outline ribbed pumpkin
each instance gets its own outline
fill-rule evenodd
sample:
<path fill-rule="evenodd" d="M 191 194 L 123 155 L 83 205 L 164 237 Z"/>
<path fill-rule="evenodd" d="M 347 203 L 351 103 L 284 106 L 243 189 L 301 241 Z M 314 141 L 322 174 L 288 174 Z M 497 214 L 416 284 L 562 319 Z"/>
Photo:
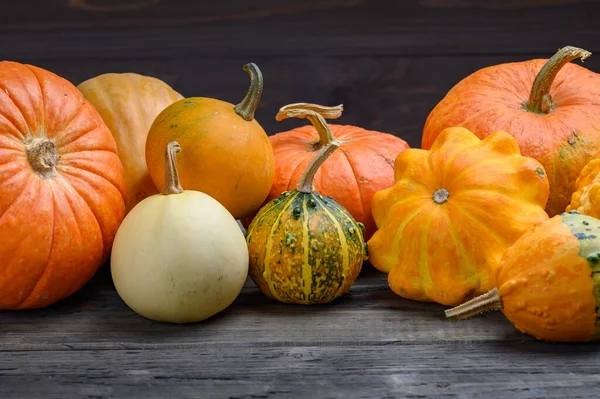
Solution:
<path fill-rule="evenodd" d="M 158 78 L 132 73 L 107 73 L 92 78 L 81 83 L 77 87 L 101 115 L 116 141 L 120 159 L 123 165 L 127 191 L 127 212 L 143 199 L 158 192 L 149 174 L 145 158 L 145 148 L 148 131 L 152 123 L 158 114 L 169 105 L 184 97 Z"/>
<path fill-rule="evenodd" d="M 267 203 L 258 213 L 250 225 L 246 236 L 250 258 L 250 276 L 264 294 L 270 298 L 286 303 L 309 304 L 327 303 L 348 292 L 360 272 L 363 262 L 367 257 L 363 235 L 365 227 L 353 218 L 351 214 L 332 198 L 321 195 L 314 190 L 313 179 L 319 167 L 341 144 L 328 132 L 322 132 L 329 129 L 319 110 L 325 114 L 339 111 L 334 108 L 322 107 L 295 107 L 283 107 L 277 116 L 278 120 L 292 117 L 307 118 L 327 139 L 306 168 L 295 189 L 284 193 Z"/>
<path fill-rule="evenodd" d="M 333 153 L 323 164 L 315 176 L 314 182 L 315 190 L 323 195 L 332 197 L 341 205 L 352 214 L 355 219 L 365 225 L 365 240 L 369 239 L 376 229 L 371 213 L 371 200 L 375 192 L 391 186 L 394 182 L 393 162 L 399 153 L 409 147 L 404 140 L 390 134 L 367 130 L 357 126 L 329 124 L 329 129 L 318 130 L 311 126 L 304 126 L 270 136 L 275 158 L 275 178 L 267 200 L 279 197 L 283 192 L 292 190 L 297 184 L 304 170 L 315 154 L 330 138 L 322 136 L 329 131 L 340 144 L 340 149 Z M 312 104 L 298 103 L 286 107 L 313 109 L 324 117 L 332 119 L 341 116 L 342 106 L 334 107 L 327 111 Z"/>
<path fill-rule="evenodd" d="M 579 213 L 597 218 L 600 218 L 600 159 L 593 159 L 584 167 L 576 181 L 577 190 L 573 193 L 571 201 L 566 210 L 569 211 L 574 210 Z"/>
<path fill-rule="evenodd" d="M 464 319 L 488 310 L 501 310 L 517 329 L 538 339 L 550 341 L 587 341 L 600 339 L 600 220 L 571 211 L 557 216 L 535 227 L 525 234 L 506 251 L 497 275 L 497 288 L 467 303 L 446 311 L 446 316 L 451 320 Z"/>
<path fill-rule="evenodd" d="M 493 66 L 479 70 L 459 82 L 432 111 L 427 119 L 422 136 L 422 147 L 427 150 L 446 127 L 463 126 L 482 138 L 498 130 L 505 130 L 516 138 L 523 155 L 535 158 L 544 165 L 550 184 L 550 195 L 546 208 L 550 217 L 563 212 L 571 200 L 571 195 L 576 189 L 575 182 L 583 167 L 592 159 L 600 157 L 600 75 L 569 62 L 577 58 L 585 59 L 590 53 L 579 48 L 565 47 L 548 60 L 537 59 L 523 62 L 510 63 Z"/>
<path fill-rule="evenodd" d="M 540 163 L 532 158 L 521 156 L 516 140 L 506 132 L 499 131 L 481 140 L 465 128 L 449 128 L 442 133 L 429 151 L 418 149 L 408 149 L 401 153 L 395 161 L 395 185 L 375 194 L 373 201 L 373 215 L 379 229 L 369 241 L 370 263 L 383 272 L 389 273 L 388 282 L 394 292 L 405 298 L 422 301 L 432 301 L 447 305 L 456 305 L 493 288 L 495 269 L 503 252 L 533 225 L 549 219 L 544 210 L 549 190 L 547 178 Z"/>
<path fill-rule="evenodd" d="M 125 214 L 125 186 L 122 166 L 117 155 L 115 140 L 95 109 L 70 82 L 46 70 L 34 66 L 5 61 L 0 64 L 0 309 L 28 309 L 48 306 L 76 292 L 90 279 L 108 256 L 117 229 Z"/>
<path fill-rule="evenodd" d="M 223 204 L 237 220 L 257 211 L 264 202 L 272 185 L 274 176 L 274 163 L 272 146 L 266 133 L 254 117 L 263 89 L 263 79 L 259 68 L 251 62 L 243 67 L 251 76 L 250 90 L 240 104 L 234 105 L 214 98 L 192 97 L 175 102 L 160 113 L 152 125 L 148 134 L 146 146 L 146 162 L 153 181 L 157 187 L 163 187 L 165 172 L 163 158 L 164 148 L 172 141 L 177 141 L 186 151 L 181 154 L 178 161 L 181 183 L 186 189 L 203 192 Z"/>

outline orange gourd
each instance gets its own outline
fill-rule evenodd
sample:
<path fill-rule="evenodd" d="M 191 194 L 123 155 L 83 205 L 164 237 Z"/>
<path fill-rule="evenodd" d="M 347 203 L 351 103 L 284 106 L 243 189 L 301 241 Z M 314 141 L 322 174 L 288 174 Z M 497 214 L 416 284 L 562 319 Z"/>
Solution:
<path fill-rule="evenodd" d="M 90 279 L 108 256 L 117 229 L 125 214 L 125 187 L 123 169 L 118 157 L 115 140 L 95 109 L 70 82 L 54 74 L 34 66 L 5 61 L 0 64 L 0 309 L 28 309 L 48 306 L 76 292 Z"/>
<path fill-rule="evenodd" d="M 600 220 L 573 211 L 556 216 L 536 226 L 520 238 L 505 252 L 496 280 L 497 288 L 460 306 L 446 311 L 447 318 L 451 320 L 464 319 L 488 310 L 501 310 L 520 332 L 529 334 L 541 340 L 568 342 L 597 340 L 600 336 L 600 316 L 598 312 L 600 300 Z"/>
<path fill-rule="evenodd" d="M 235 105 L 214 98 L 194 97 L 178 101 L 163 110 L 153 123 L 148 134 L 146 145 L 146 160 L 150 175 L 156 187 L 164 186 L 165 171 L 164 162 L 164 148 L 172 141 L 177 141 L 185 150 L 178 159 L 178 166 L 181 183 L 186 189 L 203 192 L 220 202 L 237 219 L 250 215 L 258 209 L 266 198 L 273 182 L 274 172 L 274 163 L 272 146 L 264 130 L 254 118 L 254 113 L 258 105 L 263 87 L 262 75 L 256 64 L 250 63 L 243 67 L 251 76 L 250 89 L 241 104 Z"/>
<path fill-rule="evenodd" d="M 333 138 L 340 143 L 340 148 L 327 159 L 318 171 L 314 180 L 315 190 L 325 196 L 330 196 L 351 213 L 354 218 L 365 225 L 365 239 L 369 239 L 376 229 L 371 213 L 371 199 L 376 192 L 393 185 L 393 163 L 398 154 L 410 146 L 403 140 L 390 134 L 367 130 L 356 126 L 329 124 L 329 129 Z M 293 189 L 298 183 L 303 172 L 316 153 L 329 139 L 323 136 L 325 130 L 320 131 L 311 126 L 303 126 L 289 131 L 278 133 L 270 137 L 275 157 L 275 178 L 267 200 L 278 198 L 282 193 Z M 301 103 L 288 105 L 280 109 L 280 115 L 285 113 L 287 109 L 300 108 L 319 112 L 328 119 L 341 117 L 342 106 L 325 108 L 309 104 Z"/>
<path fill-rule="evenodd" d="M 581 214 L 587 215 L 596 218 L 600 218 L 600 159 L 593 159 L 583 168 L 576 182 L 577 189 L 572 196 L 571 202 L 566 210 L 569 211 L 574 210 Z"/>
<path fill-rule="evenodd" d="M 565 47 L 548 60 L 540 59 L 497 65 L 482 69 L 465 78 L 449 91 L 443 100 L 435 107 L 427 118 L 422 137 L 422 148 L 429 149 L 437 137 L 446 127 L 463 126 L 482 138 L 498 130 L 505 130 L 516 138 L 523 155 L 535 158 L 544 165 L 550 184 L 550 195 L 546 208 L 550 217 L 563 212 L 571 200 L 571 195 L 576 189 L 575 182 L 583 167 L 592 159 L 600 157 L 600 76 L 583 67 L 568 62 L 578 58 L 584 59 L 591 54 L 579 48 Z"/>
<path fill-rule="evenodd" d="M 422 301 L 432 301 L 447 305 L 456 305 L 494 287 L 494 273 L 503 252 L 527 230 L 548 218 L 544 210 L 549 190 L 547 177 L 540 163 L 532 158 L 521 156 L 516 140 L 506 132 L 499 131 L 482 140 L 466 129 L 457 127 L 444 130 L 430 150 L 410 149 L 403 151 L 395 160 L 395 185 L 375 194 L 372 205 L 373 214 L 378 230 L 368 242 L 371 264 L 381 271 L 389 273 L 388 282 L 394 292 L 405 298 Z"/>
<path fill-rule="evenodd" d="M 101 115 L 116 141 L 120 159 L 123 165 L 127 191 L 127 212 L 143 199 L 158 192 L 149 174 L 145 158 L 145 148 L 148 131 L 156 116 L 165 108 L 184 97 L 158 78 L 132 73 L 107 73 L 92 78 L 81 83 L 77 87 Z"/>

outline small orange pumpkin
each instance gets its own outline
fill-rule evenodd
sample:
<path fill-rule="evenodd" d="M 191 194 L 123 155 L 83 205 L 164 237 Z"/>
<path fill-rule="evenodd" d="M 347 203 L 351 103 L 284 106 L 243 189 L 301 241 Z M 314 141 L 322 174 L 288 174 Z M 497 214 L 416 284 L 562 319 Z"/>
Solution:
<path fill-rule="evenodd" d="M 587 51 L 572 47 L 564 47 L 548 60 L 537 59 L 528 61 L 497 65 L 482 69 L 470 75 L 453 87 L 428 116 L 422 136 L 422 148 L 429 149 L 437 137 L 446 127 L 463 126 L 482 138 L 498 130 L 505 130 L 516 138 L 523 155 L 535 158 L 544 165 L 550 184 L 550 195 L 546 208 L 550 217 L 563 212 L 571 200 L 571 195 L 576 189 L 575 182 L 583 167 L 592 159 L 600 157 L 600 76 L 583 67 L 568 62 L 578 58 L 585 59 L 591 54 Z"/>
<path fill-rule="evenodd" d="M 124 167 L 125 178 L 127 190 L 127 212 L 143 199 L 158 192 L 149 174 L 145 158 L 145 148 L 148 131 L 156 116 L 166 107 L 184 97 L 158 78 L 131 73 L 107 73 L 92 78 L 81 83 L 77 86 L 84 96 L 98 111 L 112 133 L 116 141 L 120 159 Z"/>
<path fill-rule="evenodd" d="M 272 146 L 264 130 L 253 117 L 262 93 L 263 85 L 262 75 L 256 64 L 250 63 L 243 67 L 250 74 L 251 80 L 250 89 L 241 103 L 237 105 L 211 98 L 195 97 L 180 100 L 169 106 L 161 112 L 153 123 L 148 134 L 146 145 L 146 160 L 150 175 L 156 187 L 163 187 L 165 177 L 164 150 L 170 141 L 177 141 L 186 151 L 181 154 L 178 160 L 178 166 L 181 183 L 187 189 L 203 192 L 220 202 L 237 219 L 247 216 L 258 210 L 269 193 L 274 177 L 274 163 Z"/>
<path fill-rule="evenodd" d="M 501 310 L 520 332 L 529 334 L 540 340 L 567 342 L 596 340 L 600 338 L 600 317 L 598 305 L 600 301 L 600 220 L 573 211 L 556 216 L 536 226 L 521 237 L 505 252 L 496 280 L 497 287 L 485 294 L 457 307 L 446 311 L 447 318 L 454 321 L 464 319 L 489 310 Z"/>
<path fill-rule="evenodd" d="M 516 140 L 506 132 L 499 131 L 481 140 L 465 128 L 450 128 L 443 131 L 430 150 L 410 149 L 403 151 L 395 160 L 395 185 L 379 192 L 373 197 L 373 215 L 379 229 L 368 242 L 371 264 L 381 271 L 389 273 L 388 282 L 394 292 L 405 298 L 422 301 L 431 301 L 454 306 L 494 287 L 494 273 L 502 254 L 513 242 L 534 225 L 548 219 L 544 209 L 549 193 L 548 181 L 541 164 L 532 158 L 521 156 Z"/>
<path fill-rule="evenodd" d="M 409 147 L 405 141 L 398 137 L 385 133 L 367 130 L 356 126 L 328 124 L 329 129 L 316 129 L 311 125 L 297 128 L 270 136 L 275 158 L 275 178 L 267 199 L 269 201 L 278 197 L 284 192 L 292 190 L 298 183 L 305 168 L 324 144 L 334 139 L 338 141 L 341 147 L 326 160 L 317 172 L 314 181 L 315 190 L 325 196 L 331 196 L 351 214 L 359 222 L 364 223 L 366 240 L 377 230 L 371 214 L 371 200 L 375 193 L 394 184 L 393 169 L 394 160 L 398 154 Z M 329 119 L 339 118 L 344 106 L 330 107 L 323 107 L 312 104 L 298 103 L 280 108 L 279 115 L 284 115 L 288 109 L 304 109 L 317 112 Z M 331 138 L 324 136 L 331 133 Z M 250 220 L 243 220 L 248 225 Z"/>
<path fill-rule="evenodd" d="M 0 64 L 0 309 L 28 309 L 48 306 L 76 292 L 90 279 L 109 255 L 115 234 L 125 214 L 125 185 L 122 165 L 118 157 L 115 140 L 95 109 L 70 82 L 48 71 L 34 66 L 5 61 Z"/>

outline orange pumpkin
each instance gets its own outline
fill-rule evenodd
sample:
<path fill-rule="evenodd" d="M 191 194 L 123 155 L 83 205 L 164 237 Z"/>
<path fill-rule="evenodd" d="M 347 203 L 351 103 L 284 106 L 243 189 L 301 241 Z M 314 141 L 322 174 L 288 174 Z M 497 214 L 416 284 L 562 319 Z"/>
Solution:
<path fill-rule="evenodd" d="M 34 66 L 5 61 L 0 64 L 0 309 L 27 309 L 47 306 L 76 292 L 91 278 L 109 254 L 115 233 L 125 214 L 125 187 L 123 169 L 118 157 L 115 140 L 95 109 L 70 82 L 52 73 Z"/>
<path fill-rule="evenodd" d="M 497 288 L 458 307 L 445 311 L 447 318 L 454 321 L 464 319 L 489 310 L 501 310 L 520 332 L 529 334 L 540 340 L 563 342 L 572 342 L 596 340 L 600 338 L 600 317 L 598 304 L 600 300 L 600 220 L 573 211 L 556 216 L 536 226 L 521 237 L 505 252 L 496 280 Z"/>
<path fill-rule="evenodd" d="M 100 114 L 112 133 L 116 141 L 120 159 L 123 164 L 127 191 L 127 212 L 143 199 L 158 192 L 149 174 L 145 158 L 145 148 L 148 131 L 156 116 L 165 108 L 184 97 L 162 81 L 156 78 L 132 73 L 106 73 L 85 81 L 77 86 L 84 96 L 96 109 Z"/>
<path fill-rule="evenodd" d="M 251 75 L 250 89 L 243 101 L 237 105 L 211 98 L 195 97 L 180 100 L 169 106 L 159 114 L 150 129 L 146 144 L 146 161 L 152 180 L 158 188 L 164 186 L 165 173 L 164 150 L 170 141 L 177 141 L 185 150 L 178 159 L 178 166 L 181 183 L 187 189 L 203 192 L 220 202 L 237 219 L 247 216 L 258 210 L 267 196 L 273 182 L 274 172 L 273 150 L 270 141 L 262 127 L 253 117 L 261 96 L 263 85 L 262 75 L 256 64 L 250 63 L 243 68 Z"/>
<path fill-rule="evenodd" d="M 577 190 L 573 193 L 571 201 L 566 210 L 569 211 L 574 210 L 581 214 L 587 215 L 596 218 L 600 218 L 600 159 L 593 159 L 584 167 L 576 181 Z"/>
<path fill-rule="evenodd" d="M 393 163 L 397 155 L 410 146 L 403 140 L 390 134 L 366 130 L 357 126 L 329 124 L 329 130 L 318 130 L 312 125 L 297 128 L 270 136 L 275 158 L 275 180 L 267 198 L 269 201 L 278 197 L 284 192 L 292 190 L 298 183 L 303 172 L 316 153 L 329 139 L 324 135 L 329 134 L 342 146 L 326 160 L 317 172 L 314 181 L 315 190 L 325 196 L 331 196 L 341 205 L 359 222 L 365 225 L 365 239 L 370 238 L 376 229 L 371 213 L 371 199 L 376 192 L 393 185 L 394 181 Z M 331 119 L 340 117 L 343 107 L 322 107 L 312 104 L 291 104 L 281 108 L 279 115 L 283 115 L 289 109 L 303 109 L 315 111 L 327 118 Z M 251 219 L 243 221 L 249 225 Z"/>
<path fill-rule="evenodd" d="M 549 194 L 548 180 L 540 163 L 532 158 L 521 156 L 516 140 L 506 132 L 499 131 L 481 140 L 465 128 L 450 128 L 443 131 L 430 150 L 410 149 L 403 151 L 395 160 L 395 185 L 375 194 L 372 205 L 374 219 L 379 229 L 368 242 L 371 264 L 381 271 L 389 273 L 388 282 L 394 292 L 405 298 L 422 301 L 432 301 L 447 305 L 456 305 L 494 287 L 494 273 L 503 252 L 517 239 L 534 225 L 549 218 L 543 209 Z"/>
<path fill-rule="evenodd" d="M 590 53 L 579 48 L 565 47 L 548 60 L 539 59 L 493 66 L 479 70 L 458 83 L 432 111 L 427 119 L 422 136 L 422 148 L 429 149 L 440 133 L 447 127 L 462 126 L 474 132 L 478 137 L 483 138 L 498 130 L 505 130 L 516 138 L 523 155 L 533 157 L 542 163 L 547 173 L 550 184 L 550 195 L 546 208 L 550 217 L 563 212 L 569 203 L 576 188 L 575 182 L 582 169 L 591 159 L 600 157 L 600 75 L 568 62 L 577 58 L 585 59 Z"/>

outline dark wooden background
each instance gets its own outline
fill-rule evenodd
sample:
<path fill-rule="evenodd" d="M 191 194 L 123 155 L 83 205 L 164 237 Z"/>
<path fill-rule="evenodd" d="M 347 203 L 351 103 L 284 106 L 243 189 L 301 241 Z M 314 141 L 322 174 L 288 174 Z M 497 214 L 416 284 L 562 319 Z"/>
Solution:
<path fill-rule="evenodd" d="M 453 85 L 473 71 L 492 64 L 551 56 L 560 46 L 573 45 L 595 52 L 600 51 L 600 3 L 595 0 L 262 0 L 255 1 L 128 0 L 21 0 L 3 3 L 0 13 L 0 58 L 39 65 L 65 77 L 75 84 L 103 72 L 135 72 L 162 78 L 185 96 L 210 96 L 236 103 L 245 95 L 249 79 L 241 66 L 250 61 L 256 62 L 265 74 L 265 90 L 257 118 L 270 135 L 305 122 L 297 121 L 275 122 L 277 108 L 288 103 L 302 101 L 333 105 L 342 102 L 346 110 L 340 122 L 393 133 L 404 138 L 413 146 L 419 146 L 422 127 L 429 112 Z M 599 53 L 584 62 L 586 67 L 600 73 Z"/>

